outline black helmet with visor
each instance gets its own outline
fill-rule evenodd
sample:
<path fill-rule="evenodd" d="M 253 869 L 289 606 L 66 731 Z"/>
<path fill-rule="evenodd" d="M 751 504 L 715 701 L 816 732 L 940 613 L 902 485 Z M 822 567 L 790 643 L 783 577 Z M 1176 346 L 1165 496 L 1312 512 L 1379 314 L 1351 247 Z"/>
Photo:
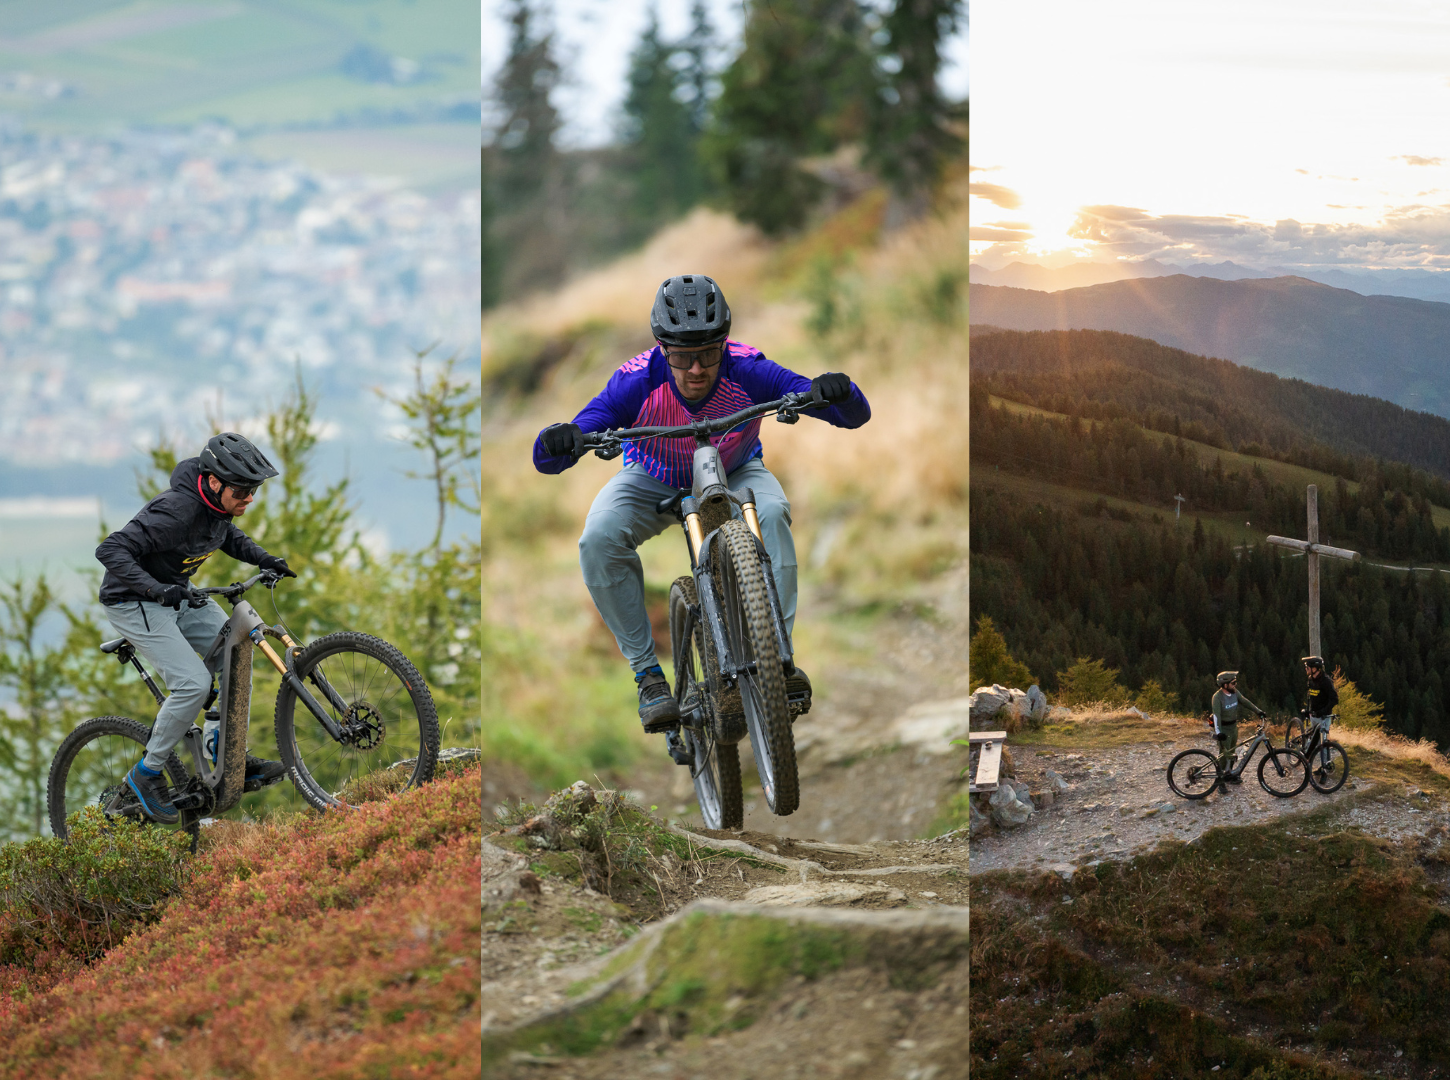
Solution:
<path fill-rule="evenodd" d="M 235 489 L 255 490 L 263 481 L 279 475 L 278 471 L 259 449 L 244 436 L 231 432 L 223 432 L 212 437 L 198 456 L 202 471 L 215 476 L 223 483 Z"/>

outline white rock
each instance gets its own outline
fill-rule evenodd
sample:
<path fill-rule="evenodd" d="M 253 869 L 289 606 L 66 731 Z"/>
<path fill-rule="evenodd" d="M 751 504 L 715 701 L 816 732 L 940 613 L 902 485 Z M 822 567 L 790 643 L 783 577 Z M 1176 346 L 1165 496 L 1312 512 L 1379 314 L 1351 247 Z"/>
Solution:
<path fill-rule="evenodd" d="M 966 739 L 970 732 L 972 712 L 972 698 L 956 698 L 918 703 L 892 723 L 890 731 L 891 739 L 903 746 L 938 755 L 945 754 L 956 749 L 952 744 L 953 739 Z"/>
<path fill-rule="evenodd" d="M 864 904 L 884 904 L 893 906 L 906 903 L 907 899 L 903 891 L 880 885 L 868 885 L 850 882 L 810 882 L 799 884 L 757 887 L 749 891 L 744 898 L 746 902 L 767 906 L 848 906 Z"/>
<path fill-rule="evenodd" d="M 1010 696 L 1008 688 L 995 684 L 990 687 L 981 687 L 967 698 L 971 719 L 986 720 L 992 718 L 1008 703 Z"/>
<path fill-rule="evenodd" d="M 1032 720 L 1039 721 L 1046 717 L 1048 710 L 1048 703 L 1045 695 L 1037 684 L 1032 684 L 1026 692 L 1028 707 L 1028 713 Z"/>

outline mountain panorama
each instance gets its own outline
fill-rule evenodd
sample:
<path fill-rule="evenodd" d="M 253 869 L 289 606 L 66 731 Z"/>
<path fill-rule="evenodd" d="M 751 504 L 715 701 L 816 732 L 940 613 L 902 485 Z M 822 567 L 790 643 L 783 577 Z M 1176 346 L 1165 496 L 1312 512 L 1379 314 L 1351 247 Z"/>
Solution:
<path fill-rule="evenodd" d="M 1450 417 L 1450 304 L 1384 295 L 1369 296 L 1295 276 L 1233 281 L 1176 274 L 1163 277 L 1122 280 L 1052 292 L 973 283 L 970 288 L 972 323 L 1016 330 L 1106 329 L 1144 337 L 1191 353 L 1227 359 L 1246 366 L 1350 392 L 1375 396 L 1408 408 Z"/>

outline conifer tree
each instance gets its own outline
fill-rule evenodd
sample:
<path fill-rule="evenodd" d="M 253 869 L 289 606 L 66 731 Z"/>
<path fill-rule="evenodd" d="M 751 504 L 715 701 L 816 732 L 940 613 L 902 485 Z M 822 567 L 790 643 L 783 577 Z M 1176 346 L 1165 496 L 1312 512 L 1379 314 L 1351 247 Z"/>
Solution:
<path fill-rule="evenodd" d="M 896 0 L 882 27 L 887 39 L 878 64 L 883 72 L 883 81 L 874 98 L 867 159 L 900 197 L 924 206 L 924 199 L 939 176 L 945 159 L 963 150 L 963 140 L 951 128 L 951 105 L 941 92 L 937 82 L 943 41 L 954 33 L 965 16 L 963 0 Z"/>
<path fill-rule="evenodd" d="M 772 235 L 800 227 L 825 184 L 798 165 L 801 158 L 828 153 L 841 145 L 863 139 L 875 78 L 863 12 L 859 0 L 752 0 L 747 9 L 743 50 L 725 72 L 704 149 L 733 213 Z"/>
<path fill-rule="evenodd" d="M 675 55 L 687 55 L 661 38 L 656 9 L 651 8 L 645 29 L 631 56 L 627 94 L 624 104 L 623 140 L 629 148 L 635 187 L 635 212 L 646 227 L 657 227 L 697 203 L 701 189 L 698 155 L 698 133 L 691 107 L 679 99 L 684 77 L 674 64 Z"/>
<path fill-rule="evenodd" d="M 1031 685 L 1034 681 L 1027 666 L 1010 656 L 1005 640 L 989 616 L 983 616 L 978 620 L 977 629 L 969 642 L 969 689 L 975 689 L 981 686 L 1001 685 L 1021 689 Z"/>

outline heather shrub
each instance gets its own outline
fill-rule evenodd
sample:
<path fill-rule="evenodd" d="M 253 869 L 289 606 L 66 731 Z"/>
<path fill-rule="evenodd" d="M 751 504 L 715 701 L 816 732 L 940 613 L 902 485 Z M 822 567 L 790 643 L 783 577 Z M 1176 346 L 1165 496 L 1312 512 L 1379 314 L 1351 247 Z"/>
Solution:
<path fill-rule="evenodd" d="M 46 837 L 0 846 L 0 963 L 31 969 L 39 963 L 52 965 L 57 954 L 90 961 L 119 943 L 131 930 L 157 919 L 167 900 L 180 890 L 189 872 L 189 837 L 180 831 L 167 831 L 128 820 L 108 821 L 98 807 L 87 807 L 72 820 L 69 840 Z"/>

